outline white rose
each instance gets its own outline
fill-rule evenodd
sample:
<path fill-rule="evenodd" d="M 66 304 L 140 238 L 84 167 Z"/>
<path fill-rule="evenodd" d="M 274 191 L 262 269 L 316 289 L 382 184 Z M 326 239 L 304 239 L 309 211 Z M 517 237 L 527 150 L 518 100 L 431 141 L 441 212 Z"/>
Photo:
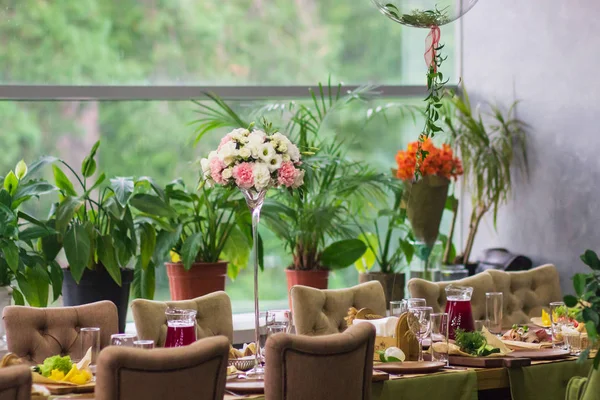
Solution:
<path fill-rule="evenodd" d="M 304 180 L 305 172 L 304 170 L 299 170 L 299 171 L 295 178 L 292 188 L 296 189 L 304 184 Z"/>
<path fill-rule="evenodd" d="M 266 188 L 270 185 L 271 179 L 271 174 L 268 166 L 264 163 L 258 162 L 254 164 L 253 169 L 254 185 L 257 190 L 261 190 Z"/>
<path fill-rule="evenodd" d="M 218 157 L 218 155 L 217 151 L 211 151 L 208 156 L 209 157 L 207 157 L 209 161 L 213 159 L 214 157 Z"/>
<path fill-rule="evenodd" d="M 208 176 L 206 175 L 210 175 L 210 163 L 208 158 L 202 158 L 200 161 L 202 172 L 205 179 Z"/>
<path fill-rule="evenodd" d="M 285 136 L 279 132 L 275 132 L 271 137 L 272 141 L 274 138 L 274 140 L 281 141 L 285 141 L 287 139 L 286 136 Z"/>
<path fill-rule="evenodd" d="M 277 150 L 281 153 L 286 153 L 288 151 L 288 147 L 286 143 L 284 142 L 280 142 L 278 146 L 277 145 Z"/>
<path fill-rule="evenodd" d="M 297 146 L 291 143 L 290 144 L 288 147 L 287 151 L 292 161 L 296 162 L 300 161 L 300 154 L 299 150 Z"/>
<path fill-rule="evenodd" d="M 218 152 L 218 156 L 223 163 L 227 166 L 233 164 L 237 155 L 236 143 L 230 141 L 225 144 L 221 148 Z"/>
<path fill-rule="evenodd" d="M 272 172 L 280 168 L 283 161 L 282 155 L 276 154 L 268 161 L 268 167 L 270 171 L 271 172 Z"/>
<path fill-rule="evenodd" d="M 265 134 L 259 131 L 255 131 L 251 133 L 250 133 L 248 137 L 248 144 L 258 146 L 265 142 Z"/>
<path fill-rule="evenodd" d="M 248 136 L 250 132 L 247 129 L 243 128 L 237 128 L 230 132 L 230 135 L 247 136 Z"/>
<path fill-rule="evenodd" d="M 227 168 L 222 171 L 222 178 L 225 180 L 229 180 L 232 176 L 232 172 L 233 168 L 231 167 Z"/>
<path fill-rule="evenodd" d="M 271 143 L 267 142 L 259 146 L 258 153 L 258 157 L 263 161 L 268 163 L 275 153 L 275 151 Z"/>
<path fill-rule="evenodd" d="M 248 146 L 245 146 L 238 150 L 238 155 L 245 160 L 246 160 L 251 157 L 252 153 Z"/>

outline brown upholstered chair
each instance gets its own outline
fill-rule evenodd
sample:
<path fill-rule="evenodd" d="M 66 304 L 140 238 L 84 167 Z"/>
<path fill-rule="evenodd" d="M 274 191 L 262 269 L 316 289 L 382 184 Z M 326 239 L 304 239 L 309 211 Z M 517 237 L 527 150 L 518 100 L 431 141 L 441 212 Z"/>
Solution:
<path fill-rule="evenodd" d="M 0 400 L 28 400 L 31 398 L 32 384 L 32 377 L 30 368 L 22 365 L 14 366 L 0 368 Z"/>
<path fill-rule="evenodd" d="M 164 348 L 151 350 L 111 346 L 101 351 L 97 363 L 95 400 L 161 400 L 165 399 L 182 400 L 222 400 L 224 395 L 229 346 L 227 337 L 219 336 L 200 340 L 188 346 L 175 348 Z"/>
<path fill-rule="evenodd" d="M 75 359 L 81 358 L 81 342 L 79 331 L 81 327 L 101 327 L 101 348 L 110 344 L 110 336 L 118 332 L 118 313 L 115 305 L 109 301 L 103 301 L 80 306 L 53 308 L 37 308 L 22 306 L 14 306 L 4 307 L 3 318 L 6 330 L 8 351 L 12 352 L 30 364 L 42 363 L 45 358 L 55 355 L 70 355 Z"/>
<path fill-rule="evenodd" d="M 377 314 L 386 316 L 386 308 L 385 295 L 382 285 L 377 281 L 372 281 L 355 286 L 351 288 L 334 290 L 320 290 L 300 285 L 292 287 L 290 293 L 292 301 L 292 313 L 297 334 L 313 336 L 325 335 L 342 332 L 347 328 L 345 318 L 350 307 L 360 308 L 370 308 Z"/>
<path fill-rule="evenodd" d="M 196 323 L 197 339 L 220 335 L 226 336 L 231 343 L 233 339 L 233 333 L 232 310 L 230 298 L 225 292 L 220 291 L 190 300 L 163 302 L 152 301 L 141 299 L 133 300 L 131 307 L 137 332 L 139 338 L 145 340 L 154 340 L 158 348 L 164 346 L 167 328 L 165 312 L 167 308 L 190 309 L 197 310 Z"/>
<path fill-rule="evenodd" d="M 420 279 L 411 279 L 408 283 L 408 287 L 411 297 L 425 298 L 428 306 L 433 307 L 435 313 L 445 309 L 446 302 L 445 287 L 452 283 L 457 285 L 473 287 L 472 307 L 474 319 L 485 319 L 485 292 L 503 292 L 503 325 L 507 327 L 517 324 L 529 323 L 529 318 L 535 316 L 541 316 L 541 309 L 553 301 L 560 301 L 562 297 L 558 272 L 553 265 L 544 265 L 528 271 L 509 272 L 494 270 L 488 270 L 467 278 L 450 282 L 431 282 Z"/>
<path fill-rule="evenodd" d="M 375 335 L 375 328 L 369 324 L 358 324 L 350 327 L 343 333 L 317 337 L 282 334 L 274 335 L 267 340 L 265 352 L 266 359 L 265 392 L 266 398 L 270 400 L 366 400 L 371 398 L 371 384 L 373 369 L 373 358 Z"/>

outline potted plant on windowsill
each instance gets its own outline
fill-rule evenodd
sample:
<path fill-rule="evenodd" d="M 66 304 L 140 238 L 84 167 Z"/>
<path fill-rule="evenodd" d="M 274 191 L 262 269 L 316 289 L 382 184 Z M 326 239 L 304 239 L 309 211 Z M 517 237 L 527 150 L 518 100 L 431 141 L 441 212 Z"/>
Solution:
<path fill-rule="evenodd" d="M 355 262 L 355 266 L 359 272 L 359 279 L 361 283 L 375 280 L 380 282 L 384 288 L 386 299 L 386 305 L 390 301 L 403 299 L 406 279 L 403 269 L 410 264 L 414 254 L 414 250 L 411 240 L 411 231 L 406 221 L 406 210 L 401 207 L 403 190 L 400 186 L 393 189 L 394 201 L 391 208 L 380 210 L 378 214 L 378 218 L 373 221 L 374 232 L 369 232 L 360 226 L 361 232 L 360 238 L 367 246 L 366 252 Z M 386 225 L 385 231 L 380 229 L 380 224 L 383 220 Z M 376 264 L 380 267 L 378 273 L 371 270 Z"/>
<path fill-rule="evenodd" d="M 64 161 L 56 159 L 51 160 L 56 185 L 60 191 L 60 201 L 54 205 L 49 223 L 58 233 L 42 239 L 44 252 L 49 259 L 54 259 L 63 248 L 68 266 L 64 269 L 63 292 L 63 304 L 69 306 L 84 304 L 102 300 L 112 301 L 117 307 L 119 315 L 119 329 L 124 332 L 131 284 L 136 279 L 143 288 L 138 287 L 137 293 L 152 299 L 154 291 L 154 272 L 151 260 L 155 245 L 155 233 L 152 224 L 144 217 L 139 218 L 134 215 L 132 204 L 138 208 L 151 207 L 166 213 L 173 212 L 155 196 L 143 193 L 150 186 L 155 186 L 150 178 L 141 178 L 136 181 L 130 177 L 116 177 L 105 184 L 106 177 L 103 172 L 90 182 L 96 171 L 96 153 L 101 142 L 97 142 L 84 159 L 79 173 Z M 61 167 L 66 168 L 74 177 L 82 192 L 77 192 L 74 185 Z"/>
<path fill-rule="evenodd" d="M 29 200 L 54 191 L 56 187 L 45 181 L 29 179 L 44 163 L 37 162 L 32 165 L 28 172 L 28 166 L 21 160 L 14 171 L 10 171 L 5 177 L 0 177 L 0 315 L 4 306 L 9 305 L 11 294 L 15 304 L 24 305 L 26 301 L 30 306 L 43 307 L 48 305 L 49 288 L 52 287 L 53 301 L 61 295 L 62 273 L 59 265 L 53 260 L 48 260 L 39 249 L 40 240 L 55 233 L 53 229 L 20 209 Z"/>
<path fill-rule="evenodd" d="M 251 221 L 245 202 L 237 190 L 220 187 L 209 188 L 203 185 L 198 192 L 189 191 L 182 180 L 177 180 L 168 184 L 162 192 L 157 194 L 164 196 L 164 201 L 174 212 L 167 215 L 163 213 L 152 215 L 152 210 L 147 210 L 154 220 L 157 233 L 156 238 L 156 251 L 159 256 L 170 261 L 165 263 L 167 270 L 172 300 L 182 300 L 195 298 L 216 291 L 225 290 L 226 276 L 235 279 L 240 270 L 245 267 L 249 259 L 251 242 Z"/>

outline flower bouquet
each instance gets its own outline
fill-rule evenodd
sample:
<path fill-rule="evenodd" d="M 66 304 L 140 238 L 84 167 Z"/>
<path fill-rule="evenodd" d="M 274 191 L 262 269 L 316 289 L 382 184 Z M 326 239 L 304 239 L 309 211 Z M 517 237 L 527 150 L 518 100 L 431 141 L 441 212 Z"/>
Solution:
<path fill-rule="evenodd" d="M 204 183 L 208 185 L 216 184 L 233 187 L 237 187 L 242 191 L 252 215 L 253 254 L 254 266 L 255 335 L 255 343 L 259 343 L 258 266 L 258 240 L 257 231 L 261 210 L 267 190 L 272 187 L 284 187 L 294 189 L 303 185 L 305 171 L 299 168 L 302 163 L 299 149 L 285 136 L 278 132 L 269 135 L 263 131 L 255 129 L 251 125 L 249 129 L 236 129 L 226 135 L 221 141 L 216 151 L 211 152 L 207 158 L 201 160 L 201 164 Z M 261 365 L 261 349 L 258 345 L 255 357 L 255 367 L 246 374 L 256 377 L 264 376 L 264 369 Z"/>

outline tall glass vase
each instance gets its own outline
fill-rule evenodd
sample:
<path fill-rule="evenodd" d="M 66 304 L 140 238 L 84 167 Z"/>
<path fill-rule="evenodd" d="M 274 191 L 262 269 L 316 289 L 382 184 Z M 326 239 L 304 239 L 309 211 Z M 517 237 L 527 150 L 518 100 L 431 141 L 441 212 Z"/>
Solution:
<path fill-rule="evenodd" d="M 264 377 L 264 367 L 262 363 L 262 349 L 260 345 L 260 314 L 258 290 L 258 275 L 259 271 L 258 252 L 258 227 L 260 218 L 260 214 L 264 201 L 267 190 L 258 191 L 251 189 L 241 189 L 252 216 L 253 255 L 252 257 L 254 264 L 254 301 L 255 323 L 255 342 L 256 346 L 255 363 L 254 368 L 248 371 L 246 375 L 255 378 L 260 378 Z"/>

